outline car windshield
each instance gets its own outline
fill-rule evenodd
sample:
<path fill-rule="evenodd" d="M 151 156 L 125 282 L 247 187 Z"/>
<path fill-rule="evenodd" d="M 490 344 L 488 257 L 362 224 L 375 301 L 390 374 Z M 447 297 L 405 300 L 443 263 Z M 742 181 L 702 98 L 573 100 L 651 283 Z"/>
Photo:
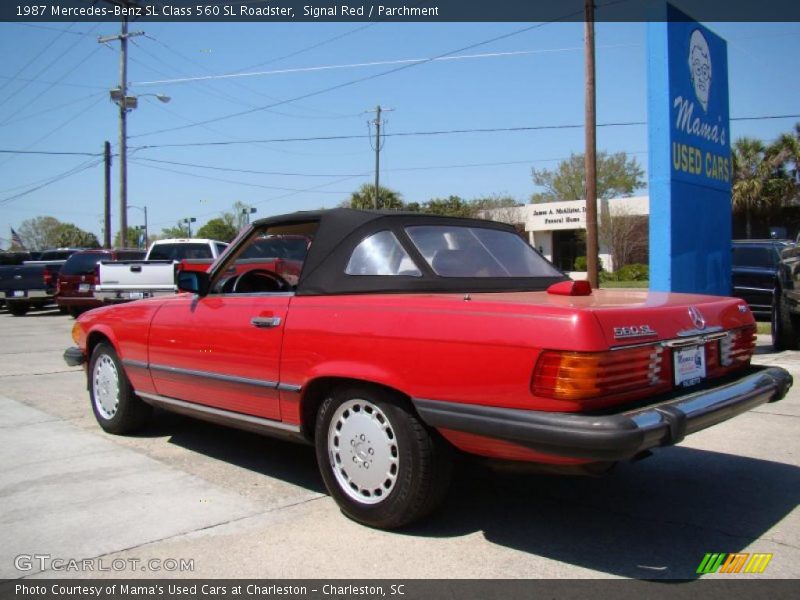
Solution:
<path fill-rule="evenodd" d="M 72 255 L 63 266 L 61 270 L 61 275 L 81 275 L 93 273 L 97 263 L 104 260 L 106 261 L 112 259 L 111 253 L 101 252 L 93 252 L 89 253 L 77 253 Z"/>
<path fill-rule="evenodd" d="M 733 248 L 732 263 L 734 267 L 756 267 L 773 269 L 777 267 L 779 260 L 777 252 L 770 247 L 758 246 L 737 246 Z"/>
<path fill-rule="evenodd" d="M 434 272 L 441 277 L 522 278 L 533 277 L 561 277 L 560 273 L 520 237 L 512 232 L 489 228 L 456 226 L 452 225 L 437 225 L 435 226 L 412 226 L 406 228 L 407 234 Z"/>

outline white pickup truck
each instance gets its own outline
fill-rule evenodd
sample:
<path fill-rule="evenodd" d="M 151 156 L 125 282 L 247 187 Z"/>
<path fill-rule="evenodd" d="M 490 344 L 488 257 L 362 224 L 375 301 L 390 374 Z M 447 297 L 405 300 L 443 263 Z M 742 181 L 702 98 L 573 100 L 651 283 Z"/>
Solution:
<path fill-rule="evenodd" d="M 97 284 L 95 288 L 95 297 L 106 303 L 118 303 L 165 294 L 171 294 L 177 291 L 175 276 L 176 265 L 185 260 L 198 264 L 210 265 L 227 247 L 226 243 L 212 239 L 167 239 L 154 241 L 143 261 L 126 261 L 100 262 L 97 267 Z"/>

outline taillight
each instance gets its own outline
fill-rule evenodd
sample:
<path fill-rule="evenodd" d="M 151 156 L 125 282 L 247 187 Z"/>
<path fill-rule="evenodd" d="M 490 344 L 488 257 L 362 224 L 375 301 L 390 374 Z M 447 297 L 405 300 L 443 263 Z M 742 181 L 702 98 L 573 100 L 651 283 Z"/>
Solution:
<path fill-rule="evenodd" d="M 733 367 L 747 364 L 750 360 L 755 350 L 756 344 L 756 328 L 752 326 L 728 332 L 727 336 L 720 341 L 720 364 L 725 367 Z"/>
<path fill-rule="evenodd" d="M 49 267 L 45 266 L 43 273 L 43 278 L 44 284 L 46 288 L 52 287 L 53 273 Z"/>
<path fill-rule="evenodd" d="M 96 263 L 94 268 L 95 278 L 95 283 L 98 284 L 100 283 L 100 262 Z"/>
<path fill-rule="evenodd" d="M 659 386 L 665 382 L 662 363 L 663 359 L 663 347 L 654 345 L 622 350 L 592 353 L 557 351 L 546 351 L 541 354 L 535 368 L 531 383 L 531 390 L 534 395 L 568 401 L 582 401 Z"/>

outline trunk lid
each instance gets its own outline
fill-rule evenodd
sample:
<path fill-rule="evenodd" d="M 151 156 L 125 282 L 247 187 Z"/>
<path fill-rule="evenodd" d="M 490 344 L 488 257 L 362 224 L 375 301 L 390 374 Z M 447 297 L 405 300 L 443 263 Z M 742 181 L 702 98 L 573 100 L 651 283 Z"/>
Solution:
<path fill-rule="evenodd" d="M 752 315 L 744 301 L 734 298 L 681 293 L 651 292 L 640 290 L 594 290 L 590 296 L 561 296 L 540 292 L 532 292 L 471 295 L 473 301 L 493 305 L 501 312 L 511 309 L 524 313 L 570 313 L 584 317 L 591 315 L 597 322 L 604 344 L 608 349 L 635 344 L 672 340 L 745 327 L 754 323 Z M 563 349 L 568 350 L 571 340 L 563 340 Z"/>

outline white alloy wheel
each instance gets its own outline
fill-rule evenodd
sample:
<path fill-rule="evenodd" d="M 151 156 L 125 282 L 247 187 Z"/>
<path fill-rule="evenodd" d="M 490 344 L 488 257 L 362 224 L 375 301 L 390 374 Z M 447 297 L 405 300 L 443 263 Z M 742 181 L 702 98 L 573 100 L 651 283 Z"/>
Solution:
<path fill-rule="evenodd" d="M 327 447 L 333 472 L 340 487 L 351 499 L 359 503 L 371 505 L 385 500 L 395 487 L 400 466 L 400 456 L 396 434 L 391 423 L 384 412 L 374 404 L 366 400 L 357 398 L 346 401 L 337 408 L 331 419 L 328 430 Z"/>
<path fill-rule="evenodd" d="M 119 404 L 119 394 L 120 390 L 119 379 L 119 375 L 116 365 L 111 357 L 107 354 L 102 354 L 95 362 L 92 375 L 93 394 L 96 409 L 100 416 L 108 420 L 113 419 L 117 412 Z"/>

